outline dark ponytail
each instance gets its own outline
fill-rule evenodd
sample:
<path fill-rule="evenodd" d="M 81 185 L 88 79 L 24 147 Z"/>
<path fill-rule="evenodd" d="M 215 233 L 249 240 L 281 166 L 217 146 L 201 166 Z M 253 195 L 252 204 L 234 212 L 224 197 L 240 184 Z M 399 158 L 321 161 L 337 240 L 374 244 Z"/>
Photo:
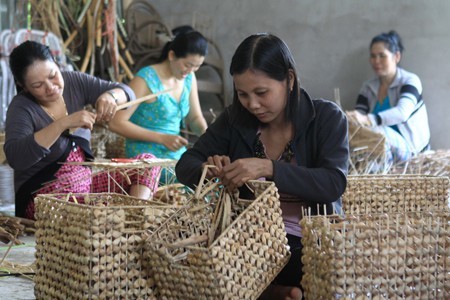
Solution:
<path fill-rule="evenodd" d="M 370 48 L 374 44 L 379 42 L 383 42 L 388 50 L 393 53 L 397 53 L 398 52 L 402 53 L 404 49 L 404 47 L 402 43 L 402 41 L 399 35 L 395 30 L 392 30 L 387 33 L 382 33 L 378 35 L 373 38 L 370 44 Z"/>
<path fill-rule="evenodd" d="M 183 58 L 187 56 L 192 54 L 196 54 L 202 56 L 206 56 L 208 49 L 208 43 L 205 37 L 199 32 L 194 30 L 191 26 L 185 25 L 173 29 L 172 32 L 174 36 L 173 40 L 166 43 L 162 51 L 158 62 L 161 62 L 167 59 L 170 50 L 174 51 L 176 58 Z"/>

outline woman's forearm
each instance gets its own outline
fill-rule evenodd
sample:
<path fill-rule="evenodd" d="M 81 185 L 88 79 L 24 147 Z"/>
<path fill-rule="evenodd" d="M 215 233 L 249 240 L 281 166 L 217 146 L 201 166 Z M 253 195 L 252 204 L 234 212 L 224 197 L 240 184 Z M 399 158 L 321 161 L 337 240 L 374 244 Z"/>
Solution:
<path fill-rule="evenodd" d="M 207 123 L 203 116 L 198 116 L 189 123 L 190 129 L 192 132 L 198 136 L 202 135 L 206 130 L 207 128 Z"/>
<path fill-rule="evenodd" d="M 155 131 L 149 130 L 144 128 L 129 121 L 117 123 L 111 123 L 109 127 L 112 131 L 126 138 L 131 139 L 148 142 L 161 143 L 161 136 L 162 134 Z"/>

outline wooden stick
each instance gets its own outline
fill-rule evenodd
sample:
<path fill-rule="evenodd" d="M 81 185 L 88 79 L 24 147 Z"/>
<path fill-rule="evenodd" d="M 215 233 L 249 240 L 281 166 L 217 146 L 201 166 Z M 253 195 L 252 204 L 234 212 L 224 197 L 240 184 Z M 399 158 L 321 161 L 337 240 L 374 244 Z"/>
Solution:
<path fill-rule="evenodd" d="M 132 72 L 120 54 L 119 55 L 119 63 L 120 65 L 124 70 L 129 80 L 131 80 L 135 77 L 134 76 Z"/>
<path fill-rule="evenodd" d="M 167 89 L 160 92 L 148 95 L 137 99 L 123 104 L 117 106 L 117 108 L 118 110 L 126 108 L 134 105 L 139 104 L 148 100 L 153 99 L 159 96 L 159 95 L 167 93 L 171 91 L 173 89 Z"/>

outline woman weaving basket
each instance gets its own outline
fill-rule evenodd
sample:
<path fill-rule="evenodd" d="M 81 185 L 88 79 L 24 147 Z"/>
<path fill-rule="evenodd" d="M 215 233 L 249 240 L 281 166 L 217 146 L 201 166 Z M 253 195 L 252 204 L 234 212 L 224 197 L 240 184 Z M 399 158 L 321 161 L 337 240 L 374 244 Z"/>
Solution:
<path fill-rule="evenodd" d="M 399 35 L 394 30 L 387 33 L 382 33 L 374 37 L 370 44 L 370 63 L 377 77 L 365 82 L 361 88 L 356 104 L 356 110 L 347 112 L 349 119 L 362 126 L 369 127 L 374 131 L 382 134 L 386 137 L 387 158 L 388 162 L 393 163 L 405 161 L 424 150 L 429 149 L 430 135 L 426 106 L 422 98 L 422 85 L 418 76 L 403 69 L 398 66 L 403 50 L 403 45 Z"/>
<path fill-rule="evenodd" d="M 338 106 L 327 100 L 312 100 L 306 92 L 300 87 L 292 55 L 286 44 L 276 36 L 269 34 L 255 34 L 245 39 L 237 49 L 232 59 L 230 70 L 234 85 L 234 101 L 207 130 L 192 147 L 183 154 L 176 166 L 176 173 L 179 180 L 186 185 L 193 186 L 199 182 L 204 165 L 215 165 L 217 168 L 209 168 L 208 178 L 217 177 L 231 190 L 239 189 L 241 194 L 245 194 L 245 184 L 248 180 L 263 179 L 274 181 L 280 194 L 281 207 L 291 253 L 291 259 L 272 284 L 261 296 L 265 299 L 301 299 L 300 283 L 302 274 L 301 269 L 301 234 L 299 223 L 303 209 L 310 208 L 313 214 L 324 213 L 317 211 L 317 206 L 326 207 L 327 213 L 332 213 L 333 204 L 338 204 L 345 189 L 349 154 L 347 131 L 347 119 Z"/>
<path fill-rule="evenodd" d="M 34 198 L 37 194 L 50 193 L 82 193 L 110 191 L 111 183 L 104 172 L 92 177 L 90 168 L 79 164 L 63 164 L 67 162 L 80 162 L 93 159 L 89 143 L 93 124 L 97 121 L 110 121 L 116 112 L 117 105 L 135 98 L 133 91 L 125 85 L 106 81 L 78 72 L 61 72 L 48 47 L 37 42 L 27 41 L 16 47 L 10 55 L 10 67 L 15 80 L 18 94 L 14 97 L 8 109 L 5 128 L 6 138 L 4 148 L 8 163 L 14 170 L 16 216 L 34 218 Z M 131 195 L 148 199 L 151 193 L 150 187 L 157 187 L 155 183 L 157 170 L 149 170 L 145 176 L 131 177 L 130 181 L 115 177 L 116 182 L 125 182 L 123 188 Z M 95 113 L 83 109 L 88 103 L 95 107 Z M 151 154 L 141 154 L 142 158 L 153 158 Z"/>

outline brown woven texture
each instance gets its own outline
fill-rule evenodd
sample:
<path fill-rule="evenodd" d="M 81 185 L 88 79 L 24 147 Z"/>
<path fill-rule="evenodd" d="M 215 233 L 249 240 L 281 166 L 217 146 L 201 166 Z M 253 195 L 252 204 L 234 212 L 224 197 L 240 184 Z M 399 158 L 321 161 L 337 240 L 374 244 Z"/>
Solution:
<path fill-rule="evenodd" d="M 450 182 L 448 177 L 436 176 L 414 175 L 357 175 L 355 176 L 348 176 L 346 190 L 342 197 L 343 208 L 345 213 L 352 214 L 394 213 L 401 212 L 428 210 L 448 210 L 449 206 L 450 192 Z"/>
<path fill-rule="evenodd" d="M 369 128 L 360 126 L 352 122 L 349 122 L 349 130 L 348 128 L 350 155 L 350 159 L 349 174 L 366 174 L 375 170 L 380 173 L 387 168 L 386 159 L 385 137 L 381 134 L 373 131 Z"/>
<path fill-rule="evenodd" d="M 155 283 L 161 299 L 256 299 L 275 277 L 287 262 L 290 256 L 277 190 L 273 183 L 251 181 L 250 184 L 255 191 L 256 199 L 252 201 L 230 201 L 222 206 L 217 199 L 223 192 L 221 185 L 211 186 L 206 196 L 208 203 L 199 201 L 196 205 L 194 200 L 190 201 L 190 207 L 181 210 L 169 218 L 165 224 L 148 236 L 147 243 L 151 263 L 155 273 Z"/>
<path fill-rule="evenodd" d="M 143 243 L 143 232 L 152 232 L 180 208 L 118 194 L 108 194 L 63 194 L 41 195 L 35 198 L 36 220 L 36 259 L 35 294 L 37 299 L 151 299 L 156 297 L 154 290 L 154 281 Z M 86 204 L 78 204 L 82 198 Z"/>
<path fill-rule="evenodd" d="M 303 236 L 303 254 L 302 258 L 304 275 L 302 281 L 306 299 L 450 299 L 450 280 L 449 276 L 450 264 L 450 216 L 448 212 L 409 212 L 409 213 L 349 216 L 343 218 L 319 216 L 302 218 L 301 224 Z"/>

